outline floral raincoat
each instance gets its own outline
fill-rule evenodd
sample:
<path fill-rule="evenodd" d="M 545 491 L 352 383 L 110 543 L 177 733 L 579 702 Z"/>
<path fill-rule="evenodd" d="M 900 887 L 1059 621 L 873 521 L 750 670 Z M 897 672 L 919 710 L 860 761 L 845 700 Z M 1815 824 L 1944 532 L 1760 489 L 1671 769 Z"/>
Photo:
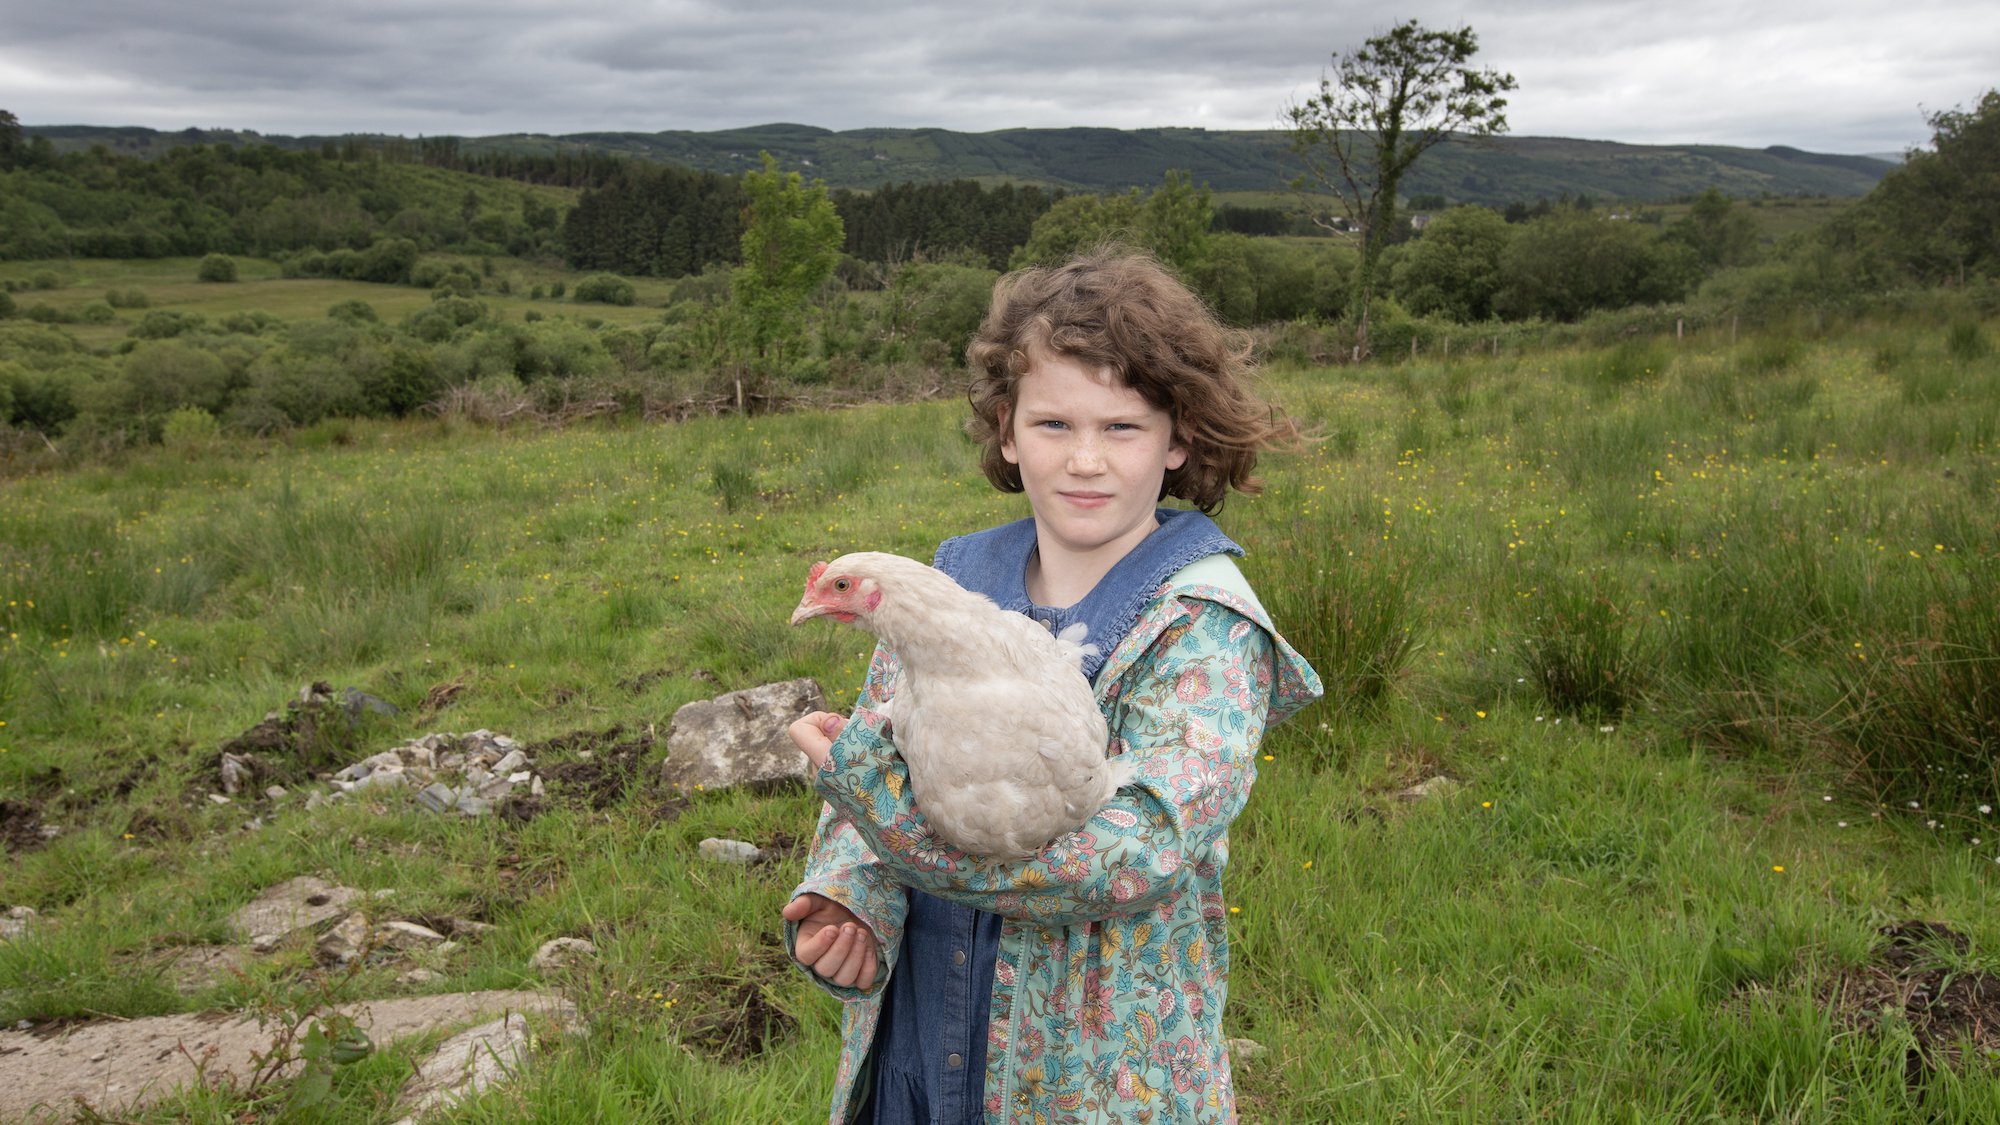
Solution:
<path fill-rule="evenodd" d="M 869 925 L 880 944 L 878 979 L 866 990 L 842 989 L 812 978 L 843 1001 L 843 1045 L 829 1121 L 847 1122 L 864 1101 L 881 995 L 901 942 L 908 885 L 1004 917 L 992 998 L 984 1109 L 988 1122 L 1221 1122 L 1235 1120 L 1229 1062 L 1221 1027 L 1228 969 L 1227 918 L 1222 889 L 1228 826 L 1248 798 L 1263 730 L 1320 696 L 1320 682 L 1310 666 L 1282 640 L 1232 562 L 1219 554 L 1192 563 L 1164 584 L 1108 659 L 1095 684 L 1113 735 L 1112 750 L 1135 758 L 1136 778 L 1086 824 L 1029 859 L 995 862 L 960 853 L 937 840 L 912 802 L 905 765 L 867 705 L 885 700 L 895 656 L 877 647 L 856 711 L 815 782 L 827 802 L 798 893 L 816 892 L 843 904 Z"/>

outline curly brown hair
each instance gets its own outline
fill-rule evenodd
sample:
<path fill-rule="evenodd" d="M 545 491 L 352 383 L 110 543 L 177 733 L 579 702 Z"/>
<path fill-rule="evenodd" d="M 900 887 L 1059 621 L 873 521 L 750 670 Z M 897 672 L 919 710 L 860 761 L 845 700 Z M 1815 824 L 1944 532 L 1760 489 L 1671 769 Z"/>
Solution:
<path fill-rule="evenodd" d="M 1087 252 L 1059 267 L 1018 269 L 997 282 L 989 311 L 966 351 L 973 378 L 967 392 L 973 412 L 965 428 L 981 446 L 980 469 L 1003 492 L 1024 491 L 1019 469 L 1004 458 L 1001 447 L 1033 349 L 1044 349 L 1111 372 L 1172 420 L 1174 441 L 1189 452 L 1183 466 L 1166 472 L 1161 493 L 1182 498 L 1208 514 L 1219 510 L 1230 488 L 1251 495 L 1262 489 L 1253 472 L 1260 449 L 1295 446 L 1299 438 L 1298 425 L 1249 389 L 1251 343 L 1246 335 L 1226 329 L 1202 301 L 1153 257 L 1114 245 Z"/>

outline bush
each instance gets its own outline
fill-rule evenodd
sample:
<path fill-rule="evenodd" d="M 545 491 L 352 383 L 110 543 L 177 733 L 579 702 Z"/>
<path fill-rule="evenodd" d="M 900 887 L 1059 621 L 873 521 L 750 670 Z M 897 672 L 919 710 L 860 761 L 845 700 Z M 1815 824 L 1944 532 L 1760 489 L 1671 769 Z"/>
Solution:
<path fill-rule="evenodd" d="M 104 298 L 107 305 L 113 308 L 136 309 L 143 309 L 150 306 L 150 301 L 146 293 L 138 289 L 124 290 L 111 289 L 107 291 Z"/>
<path fill-rule="evenodd" d="M 282 326 L 285 322 L 275 315 L 259 310 L 243 310 L 226 314 L 218 324 L 225 332 L 247 335 L 258 335 L 269 329 Z"/>
<path fill-rule="evenodd" d="M 58 289 L 60 282 L 58 276 L 53 271 L 43 270 L 33 274 L 29 280 L 29 286 L 34 290 L 44 291 Z"/>
<path fill-rule="evenodd" d="M 10 293 L 0 291 L 0 320 L 16 314 L 16 304 Z"/>
<path fill-rule="evenodd" d="M 330 319 L 353 325 L 380 323 L 380 318 L 375 309 L 367 302 L 357 298 L 337 303 L 329 308 L 326 315 Z"/>
<path fill-rule="evenodd" d="M 116 320 L 116 314 L 112 306 L 107 303 L 98 302 L 85 306 L 78 314 L 78 318 L 82 323 L 99 325 L 111 323 Z"/>
<path fill-rule="evenodd" d="M 629 281 L 612 274 L 597 274 L 587 278 L 577 284 L 574 300 L 581 303 L 602 303 L 628 307 L 636 302 L 636 294 L 634 288 Z"/>
<path fill-rule="evenodd" d="M 198 268 L 197 279 L 204 282 L 228 283 L 237 281 L 237 267 L 233 257 L 219 253 L 211 253 L 202 258 Z"/>
<path fill-rule="evenodd" d="M 189 406 L 176 409 L 167 415 L 162 428 L 161 441 L 167 448 L 197 453 L 205 451 L 217 441 L 220 435 L 220 427 L 215 417 L 207 411 L 197 407 Z"/>
<path fill-rule="evenodd" d="M 67 310 L 44 304 L 36 304 L 26 308 L 22 315 L 34 322 L 48 324 L 62 324 L 75 323 L 76 315 Z"/>
<path fill-rule="evenodd" d="M 566 290 L 564 281 L 558 280 L 550 284 L 548 294 L 551 298 L 560 299 L 565 295 Z"/>
<path fill-rule="evenodd" d="M 168 339 L 205 328 L 207 324 L 206 318 L 198 313 L 156 310 L 148 312 L 127 334 L 136 339 Z"/>
<path fill-rule="evenodd" d="M 1952 323 L 1947 331 L 1946 344 L 1947 352 L 1953 359 L 1963 362 L 1971 362 L 1984 358 L 1991 350 L 1979 323 L 1973 320 L 1960 320 Z"/>

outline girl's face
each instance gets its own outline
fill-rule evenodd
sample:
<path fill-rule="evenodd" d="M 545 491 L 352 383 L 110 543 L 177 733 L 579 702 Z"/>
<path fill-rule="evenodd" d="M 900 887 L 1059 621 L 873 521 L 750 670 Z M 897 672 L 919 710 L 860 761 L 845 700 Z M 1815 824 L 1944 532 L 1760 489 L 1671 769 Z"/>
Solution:
<path fill-rule="evenodd" d="M 1032 349 L 1029 370 L 1019 381 L 1014 407 L 1003 423 L 1002 455 L 1018 468 L 1033 511 L 1045 559 L 1054 551 L 1114 560 L 1124 556 L 1158 525 L 1154 513 L 1165 473 L 1184 464 L 1188 452 L 1174 441 L 1170 415 L 1118 380 L 1109 369 L 1091 369 L 1074 357 Z"/>

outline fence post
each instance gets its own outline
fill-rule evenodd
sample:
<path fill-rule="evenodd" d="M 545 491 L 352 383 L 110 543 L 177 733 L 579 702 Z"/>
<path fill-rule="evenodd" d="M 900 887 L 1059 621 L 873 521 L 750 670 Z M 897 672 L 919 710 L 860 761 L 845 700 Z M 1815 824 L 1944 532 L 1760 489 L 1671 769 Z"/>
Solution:
<path fill-rule="evenodd" d="M 1442 357 L 1447 360 L 1449 359 L 1450 347 L 1450 337 L 1446 336 L 1443 340 L 1442 351 Z"/>
<path fill-rule="evenodd" d="M 1411 358 L 1413 361 L 1417 358 L 1418 352 L 1418 339 L 1413 335 L 1411 342 Z"/>
<path fill-rule="evenodd" d="M 1677 343 L 1681 342 L 1683 338 L 1684 321 L 1681 317 L 1676 319 L 1676 339 Z"/>
<path fill-rule="evenodd" d="M 1732 346 L 1736 344 L 1737 340 L 1738 318 L 1738 314 L 1732 314 L 1730 341 Z"/>
<path fill-rule="evenodd" d="M 1493 356 L 1497 357 L 1499 353 L 1500 343 L 1497 335 L 1492 338 L 1492 352 Z"/>

